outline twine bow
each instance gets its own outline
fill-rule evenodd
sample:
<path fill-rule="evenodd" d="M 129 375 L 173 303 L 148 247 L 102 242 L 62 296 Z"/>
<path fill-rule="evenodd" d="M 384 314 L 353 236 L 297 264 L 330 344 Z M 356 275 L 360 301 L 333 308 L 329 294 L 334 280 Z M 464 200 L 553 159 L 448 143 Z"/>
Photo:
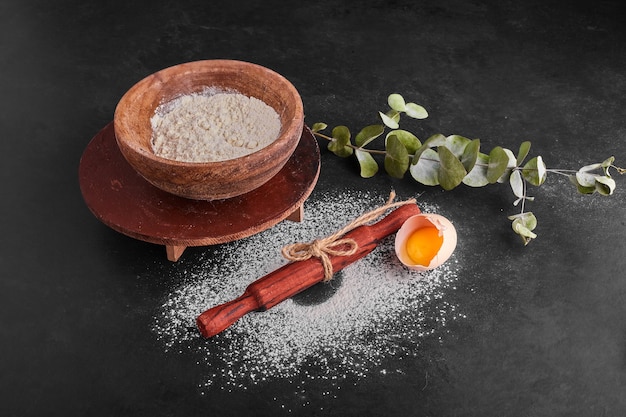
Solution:
<path fill-rule="evenodd" d="M 332 261 L 329 256 L 349 256 L 354 254 L 358 250 L 358 245 L 354 239 L 342 237 L 348 232 L 358 227 L 366 224 L 376 219 L 389 209 L 408 204 L 415 204 L 417 200 L 413 199 L 400 202 L 392 203 L 396 195 L 392 190 L 386 204 L 362 215 L 335 233 L 324 238 L 314 240 L 307 243 L 296 243 L 288 245 L 282 248 L 282 255 L 287 259 L 291 261 L 304 261 L 314 257 L 321 259 L 324 270 L 324 277 L 323 281 L 326 282 L 332 279 L 333 273 Z"/>

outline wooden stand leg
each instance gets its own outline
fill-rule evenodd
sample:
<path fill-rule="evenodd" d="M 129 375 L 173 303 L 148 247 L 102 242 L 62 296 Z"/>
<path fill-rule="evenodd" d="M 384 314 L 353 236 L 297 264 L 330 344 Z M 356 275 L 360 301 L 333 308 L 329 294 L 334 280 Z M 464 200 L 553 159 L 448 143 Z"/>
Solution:
<path fill-rule="evenodd" d="M 175 262 L 178 260 L 186 248 L 186 246 L 176 245 L 166 245 L 166 249 L 167 255 L 168 260 Z"/>
<path fill-rule="evenodd" d="M 302 222 L 304 218 L 304 209 L 303 205 L 301 205 L 293 212 L 285 219 L 295 222 Z"/>
<path fill-rule="evenodd" d="M 168 260 L 175 262 L 179 259 L 187 247 L 183 245 L 165 245 Z M 286 219 L 287 220 L 295 222 L 302 222 L 304 218 L 304 206 L 300 205 L 297 209 L 292 212 Z"/>

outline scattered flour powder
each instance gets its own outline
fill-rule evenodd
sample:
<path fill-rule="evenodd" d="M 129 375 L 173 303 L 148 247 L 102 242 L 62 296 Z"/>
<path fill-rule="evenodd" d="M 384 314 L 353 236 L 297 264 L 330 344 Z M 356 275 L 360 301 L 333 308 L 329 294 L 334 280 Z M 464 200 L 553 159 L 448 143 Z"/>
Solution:
<path fill-rule="evenodd" d="M 238 297 L 251 282 L 285 264 L 280 252 L 282 246 L 296 242 L 305 242 L 331 234 L 365 212 L 384 204 L 386 197 L 347 191 L 339 195 L 313 194 L 305 204 L 305 220 L 301 223 L 285 221 L 266 231 L 249 238 L 227 244 L 218 255 L 201 261 L 193 271 L 187 271 L 181 279 L 180 287 L 169 294 L 154 322 L 153 330 L 169 352 L 194 352 L 199 356 L 198 365 L 206 367 L 206 379 L 200 383 L 201 390 L 223 389 L 232 390 L 247 389 L 269 381 L 298 379 L 294 384 L 301 388 L 306 380 L 323 381 L 326 386 L 340 386 L 346 376 L 360 379 L 372 374 L 403 373 L 401 369 L 386 370 L 383 365 L 386 358 L 410 357 L 419 351 L 420 339 L 440 336 L 449 320 L 466 318 L 454 305 L 445 300 L 445 293 L 455 288 L 457 260 L 454 255 L 443 265 L 432 271 L 419 273 L 403 267 L 394 255 L 393 235 L 383 241 L 372 253 L 337 273 L 329 283 L 323 284 L 326 295 L 316 300 L 294 297 L 264 312 L 250 313 L 220 334 L 210 339 L 203 339 L 195 327 L 195 318 L 207 309 Z M 422 212 L 437 212 L 436 207 L 430 207 L 417 200 Z"/>
<path fill-rule="evenodd" d="M 274 109 L 259 99 L 234 92 L 201 93 L 184 95 L 159 106 L 151 119 L 152 132 L 152 147 L 156 155 L 169 159 L 190 162 L 209 162 L 227 160 L 247 155 L 263 148 L 275 140 L 279 135 L 281 124 L 279 117 Z"/>

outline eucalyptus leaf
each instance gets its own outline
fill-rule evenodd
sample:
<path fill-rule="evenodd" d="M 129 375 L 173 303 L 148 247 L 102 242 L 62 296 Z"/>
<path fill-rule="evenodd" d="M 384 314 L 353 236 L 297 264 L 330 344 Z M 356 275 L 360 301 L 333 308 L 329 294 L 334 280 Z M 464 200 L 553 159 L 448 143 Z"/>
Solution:
<path fill-rule="evenodd" d="M 391 176 L 397 178 L 403 178 L 409 166 L 409 156 L 405 147 L 396 136 L 390 136 L 387 141 L 386 146 L 386 153 L 384 161 L 384 166 L 387 173 Z"/>
<path fill-rule="evenodd" d="M 601 165 L 604 169 L 605 168 L 609 167 L 614 164 L 615 158 L 616 157 L 612 156 L 608 158 L 601 163 Z"/>
<path fill-rule="evenodd" d="M 531 241 L 538 236 L 528 228 L 523 223 L 520 219 L 515 219 L 512 224 L 512 228 L 516 234 L 520 236 L 524 244 L 524 245 L 528 245 Z"/>
<path fill-rule="evenodd" d="M 438 146 L 438 152 L 440 163 L 438 173 L 439 183 L 444 190 L 452 190 L 460 184 L 467 173 L 463 165 L 456 155 L 445 146 Z"/>
<path fill-rule="evenodd" d="M 533 239 L 538 236 L 532 231 L 536 228 L 537 224 L 536 218 L 532 212 L 525 212 L 513 216 L 509 216 L 509 220 L 513 220 L 512 224 L 512 228 L 516 234 L 518 234 L 522 239 L 525 246 Z"/>
<path fill-rule="evenodd" d="M 432 148 L 437 146 L 446 145 L 446 136 L 445 136 L 441 134 L 435 134 L 431 136 L 424 142 L 424 145 L 428 145 L 427 146 Z"/>
<path fill-rule="evenodd" d="M 520 170 L 514 170 L 510 176 L 510 184 L 513 192 L 516 197 L 520 198 L 520 199 L 524 197 L 524 184 L 522 176 Z"/>
<path fill-rule="evenodd" d="M 501 176 L 505 173 L 509 164 L 509 157 L 503 148 L 498 146 L 493 148 L 489 155 L 489 159 L 486 176 L 489 183 L 496 183 Z"/>
<path fill-rule="evenodd" d="M 353 154 L 353 149 L 346 145 L 350 144 L 351 135 L 349 129 L 345 126 L 336 126 L 332 131 L 332 141 L 328 145 L 328 149 L 336 155 L 342 157 L 347 157 Z"/>
<path fill-rule="evenodd" d="M 350 143 L 351 133 L 348 127 L 341 125 L 342 126 L 337 126 L 333 129 L 331 134 L 333 139 L 337 141 L 340 145 L 344 146 Z"/>
<path fill-rule="evenodd" d="M 508 218 L 513 221 L 518 220 L 527 228 L 532 231 L 536 228 L 537 224 L 537 220 L 533 213 L 531 212 L 523 212 L 525 213 L 521 213 L 514 215 L 508 217 Z"/>
<path fill-rule="evenodd" d="M 422 145 L 415 153 L 413 157 L 412 164 L 417 164 L 423 152 L 428 149 L 438 146 L 445 145 L 446 141 L 446 137 L 441 134 L 435 134 L 428 138 Z"/>
<path fill-rule="evenodd" d="M 545 165 L 541 156 L 537 156 L 527 162 L 524 166 L 522 170 L 522 174 L 525 179 L 533 185 L 540 186 L 545 181 L 547 174 L 547 169 Z"/>
<path fill-rule="evenodd" d="M 391 117 L 386 114 L 379 112 L 381 119 L 386 126 L 392 129 L 396 129 L 400 126 L 399 125 L 398 121 L 393 118 L 395 117 Z"/>
<path fill-rule="evenodd" d="M 363 147 L 384 133 L 384 126 L 379 124 L 375 125 L 365 126 L 355 137 L 355 143 L 357 147 Z"/>
<path fill-rule="evenodd" d="M 463 183 L 471 187 L 481 187 L 485 186 L 489 184 L 489 180 L 487 178 L 487 172 L 489 160 L 489 156 L 483 153 L 479 152 L 477 156 L 476 162 L 473 168 L 469 172 L 463 180 Z"/>
<path fill-rule="evenodd" d="M 576 186 L 577 190 L 580 194 L 592 194 L 596 191 L 595 182 L 594 182 L 593 186 L 587 187 L 581 185 L 578 181 L 576 175 L 570 175 L 568 177 L 572 183 Z"/>
<path fill-rule="evenodd" d="M 353 153 L 353 149 L 350 147 L 346 146 L 340 147 L 342 146 L 338 146 L 336 142 L 330 142 L 328 146 L 328 150 L 332 152 L 337 156 L 343 158 L 351 156 Z"/>
<path fill-rule="evenodd" d="M 322 122 L 317 122 L 319 123 L 314 123 L 311 128 L 312 132 L 317 132 L 322 131 L 326 129 L 328 125 L 327 124 Z"/>
<path fill-rule="evenodd" d="M 610 177 L 611 177 L 609 170 L 613 165 L 615 158 L 614 156 L 610 156 L 612 157 L 608 158 L 601 163 L 605 176 Z"/>
<path fill-rule="evenodd" d="M 512 226 L 515 231 L 523 237 L 532 238 L 536 238 L 537 235 L 534 233 L 532 231 L 524 222 L 522 218 L 518 218 L 513 221 L 513 222 Z"/>
<path fill-rule="evenodd" d="M 430 148 L 428 148 L 423 151 L 417 164 L 412 164 L 409 169 L 412 177 L 418 182 L 422 184 L 432 186 L 439 185 L 439 170 L 440 162 L 438 153 Z"/>
<path fill-rule="evenodd" d="M 529 141 L 521 142 L 516 160 L 516 164 L 517 166 L 521 166 L 524 160 L 527 156 L 529 153 L 531 146 L 531 142 Z"/>
<path fill-rule="evenodd" d="M 377 173 L 379 168 L 378 164 L 370 153 L 359 149 L 354 151 L 360 166 L 360 173 L 361 177 L 366 178 L 371 178 Z"/>
<path fill-rule="evenodd" d="M 458 135 L 451 135 L 446 137 L 444 144 L 457 158 L 461 158 L 466 147 L 471 141 L 471 140 L 462 136 Z"/>
<path fill-rule="evenodd" d="M 615 180 L 609 177 L 605 176 L 598 176 L 596 179 L 595 187 L 598 192 L 602 195 L 607 196 L 612 195 L 614 190 L 615 190 L 616 186 Z"/>
<path fill-rule="evenodd" d="M 401 112 L 405 111 L 406 107 L 405 101 L 402 95 L 395 93 L 388 96 L 388 105 L 394 110 Z"/>
<path fill-rule="evenodd" d="M 405 111 L 406 115 L 414 119 L 424 119 L 428 117 L 428 113 L 424 107 L 415 103 L 407 103 Z"/>
<path fill-rule="evenodd" d="M 415 154 L 415 153 L 422 145 L 418 138 L 414 134 L 410 132 L 405 130 L 398 129 L 389 132 L 386 137 L 385 142 L 386 142 L 390 135 L 394 135 L 401 141 L 406 148 L 408 153 L 411 155 Z"/>
<path fill-rule="evenodd" d="M 516 158 L 512 151 L 508 149 L 504 148 L 503 147 L 504 151 L 505 152 L 509 159 L 509 161 L 506 168 L 504 173 L 500 176 L 497 181 L 498 183 L 502 183 L 507 182 L 512 171 L 516 166 Z"/>
<path fill-rule="evenodd" d="M 480 139 L 474 139 L 468 143 L 465 147 L 461 156 L 461 161 L 465 169 L 468 173 L 472 171 L 478 158 L 479 151 L 480 147 Z"/>
<path fill-rule="evenodd" d="M 595 187 L 595 184 L 597 175 L 587 172 L 582 171 L 578 171 L 575 175 L 575 177 L 577 181 L 577 183 L 583 187 Z"/>

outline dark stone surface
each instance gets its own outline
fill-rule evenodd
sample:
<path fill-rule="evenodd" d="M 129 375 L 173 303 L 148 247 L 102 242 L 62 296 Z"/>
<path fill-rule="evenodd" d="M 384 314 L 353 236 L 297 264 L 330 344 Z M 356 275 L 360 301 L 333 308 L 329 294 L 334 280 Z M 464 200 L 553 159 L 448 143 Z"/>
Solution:
<path fill-rule="evenodd" d="M 199 372 L 193 352 L 166 355 L 149 327 L 155 310 L 175 284 L 175 273 L 216 248 L 189 248 L 184 265 L 170 265 L 161 247 L 129 239 L 106 228 L 94 218 L 83 203 L 78 185 L 78 161 L 89 140 L 112 119 L 116 102 L 138 79 L 167 66 L 198 59 L 225 58 L 246 60 L 270 67 L 290 79 L 303 96 L 307 123 L 345 124 L 355 129 L 371 123 L 391 92 L 400 92 L 425 106 L 430 113 L 417 132 L 421 138 L 439 132 L 481 138 L 487 148 L 500 145 L 514 149 L 526 139 L 550 166 L 573 168 L 613 155 L 625 166 L 626 15 L 621 1 L 572 2 L 510 1 L 318 1 L 295 6 L 296 2 L 124 1 L 0 1 L 0 143 L 2 182 L 0 275 L 0 414 L 4 416 L 78 415 L 283 415 L 326 415 L 471 416 L 626 416 L 626 285 L 625 270 L 626 197 L 623 178 L 617 178 L 618 188 L 612 198 L 577 196 L 562 178 L 553 178 L 535 192 L 539 239 L 524 248 L 508 229 L 513 197 L 504 185 L 478 189 L 459 188 L 449 193 L 427 188 L 423 198 L 445 209 L 459 226 L 462 273 L 449 299 L 464 309 L 468 318 L 451 324 L 441 342 L 422 345 L 409 374 L 376 376 L 345 386 L 332 399 L 309 387 L 307 407 L 300 406 L 290 382 L 278 380 L 248 391 L 197 392 Z M 367 181 L 360 179 L 354 162 L 323 153 L 319 189 L 397 189 L 403 197 L 425 189 L 406 178 L 400 182 L 382 175 Z"/>

